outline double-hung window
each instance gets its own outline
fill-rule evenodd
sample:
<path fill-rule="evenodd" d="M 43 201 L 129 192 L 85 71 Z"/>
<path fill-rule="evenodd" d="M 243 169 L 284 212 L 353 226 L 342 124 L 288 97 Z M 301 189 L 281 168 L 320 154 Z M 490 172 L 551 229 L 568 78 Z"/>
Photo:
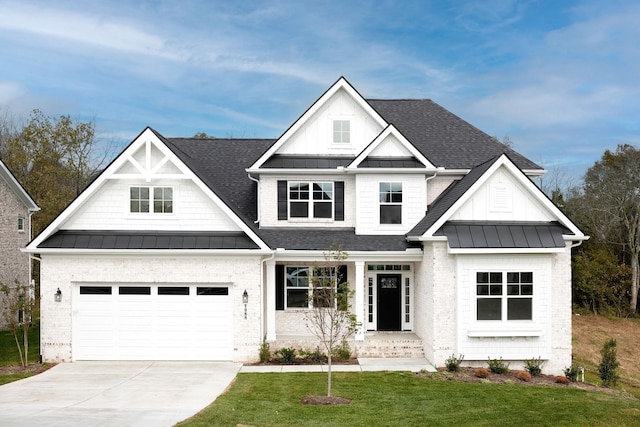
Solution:
<path fill-rule="evenodd" d="M 24 232 L 25 230 L 25 218 L 23 217 L 18 217 L 18 222 L 17 227 L 18 225 L 18 231 L 20 232 Z"/>
<path fill-rule="evenodd" d="M 380 224 L 402 224 L 402 182 L 379 182 L 379 210 Z"/>
<path fill-rule="evenodd" d="M 169 187 L 130 187 L 130 213 L 173 213 L 173 188 Z"/>
<path fill-rule="evenodd" d="M 290 218 L 325 218 L 332 219 L 334 210 L 333 208 L 334 198 L 334 182 L 288 182 L 289 204 L 289 214 Z"/>
<path fill-rule="evenodd" d="M 286 308 L 293 308 L 324 307 L 332 307 L 336 298 L 336 287 L 337 281 L 336 268 L 332 267 L 313 268 L 308 266 L 286 266 Z"/>
<path fill-rule="evenodd" d="M 532 320 L 533 288 L 533 272 L 476 272 L 476 282 L 477 320 Z"/>

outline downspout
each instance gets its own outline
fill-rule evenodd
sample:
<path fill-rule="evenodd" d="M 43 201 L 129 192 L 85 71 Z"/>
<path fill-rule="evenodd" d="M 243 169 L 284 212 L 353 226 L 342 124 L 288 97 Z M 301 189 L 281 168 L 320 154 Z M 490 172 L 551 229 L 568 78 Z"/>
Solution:
<path fill-rule="evenodd" d="M 428 186 L 427 182 L 435 178 L 437 175 L 439 171 L 443 171 L 446 169 L 442 167 L 439 167 L 435 170 L 433 175 L 426 178 L 425 181 L 425 190 L 427 193 L 427 200 L 428 198 Z"/>
<path fill-rule="evenodd" d="M 253 181 L 256 182 L 257 186 L 257 218 L 254 222 L 254 224 L 258 224 L 260 221 L 260 196 L 259 179 L 253 178 L 249 172 L 248 174 L 248 178 Z"/>
<path fill-rule="evenodd" d="M 260 336 L 265 338 L 266 333 L 265 326 L 268 320 L 268 315 L 265 311 L 265 306 L 268 301 L 264 298 L 268 298 L 267 291 L 267 287 L 265 273 L 265 262 L 275 259 L 275 250 L 269 257 L 267 257 L 262 259 L 261 264 L 261 275 L 262 287 L 264 294 L 261 300 L 261 310 L 263 317 L 263 322 L 261 322 L 261 332 Z"/>

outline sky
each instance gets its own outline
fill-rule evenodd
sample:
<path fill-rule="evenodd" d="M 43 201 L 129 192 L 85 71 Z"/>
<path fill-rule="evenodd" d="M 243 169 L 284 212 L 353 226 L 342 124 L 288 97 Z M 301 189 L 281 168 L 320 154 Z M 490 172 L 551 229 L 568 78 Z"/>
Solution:
<path fill-rule="evenodd" d="M 167 137 L 192 136 L 200 132 L 222 138 L 277 138 L 342 75 L 366 98 L 383 99 L 429 98 L 490 135 L 513 142 L 512 147 L 563 180 L 579 181 L 587 168 L 619 144 L 640 145 L 640 2 L 632 0 L 500 0 L 252 1 L 184 0 L 178 1 L 0 0 L 0 112 L 24 119 L 35 108 L 51 116 L 68 115 L 79 121 L 94 120 L 99 140 L 112 143 L 119 152 L 148 125 Z"/>

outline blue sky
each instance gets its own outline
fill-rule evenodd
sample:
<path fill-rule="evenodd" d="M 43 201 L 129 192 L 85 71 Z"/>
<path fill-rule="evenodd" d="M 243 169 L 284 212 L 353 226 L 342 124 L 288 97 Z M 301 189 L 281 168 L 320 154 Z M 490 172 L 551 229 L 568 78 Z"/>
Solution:
<path fill-rule="evenodd" d="M 25 118 L 35 107 L 50 115 L 68 114 L 79 120 L 95 120 L 100 137 L 123 147 L 148 125 L 166 136 L 192 136 L 199 131 L 219 137 L 279 137 L 339 76 L 345 76 L 365 98 L 429 98 L 491 135 L 513 140 L 515 149 L 548 169 L 578 179 L 605 151 L 623 143 L 640 145 L 640 3 L 635 1 L 507 0 L 450 1 L 439 0 L 315 1 L 77 1 L 0 1 L 0 109 Z"/>

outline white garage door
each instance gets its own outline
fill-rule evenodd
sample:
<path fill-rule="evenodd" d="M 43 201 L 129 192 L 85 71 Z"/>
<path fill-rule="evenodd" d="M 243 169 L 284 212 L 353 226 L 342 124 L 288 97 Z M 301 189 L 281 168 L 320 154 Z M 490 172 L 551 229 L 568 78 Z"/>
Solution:
<path fill-rule="evenodd" d="M 77 310 L 74 315 L 74 359 L 79 360 L 232 360 L 233 340 L 231 303 L 228 286 L 176 285 L 80 285 L 76 291 Z"/>

